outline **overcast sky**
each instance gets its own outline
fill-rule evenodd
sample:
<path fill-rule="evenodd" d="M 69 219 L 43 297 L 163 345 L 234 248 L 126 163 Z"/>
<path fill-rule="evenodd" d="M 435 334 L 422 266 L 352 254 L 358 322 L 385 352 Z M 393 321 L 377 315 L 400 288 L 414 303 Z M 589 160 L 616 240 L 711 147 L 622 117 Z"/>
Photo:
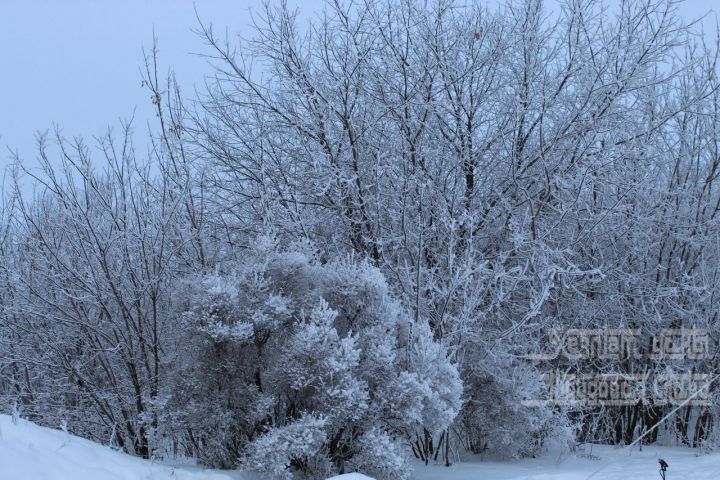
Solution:
<path fill-rule="evenodd" d="M 0 148 L 0 168 L 8 163 L 10 156 L 6 147 L 17 150 L 22 158 L 32 162 L 35 155 L 34 134 L 58 124 L 68 138 L 82 133 L 86 137 L 103 133 L 109 125 L 117 125 L 120 118 L 129 118 L 135 109 L 136 128 L 141 136 L 152 113 L 148 92 L 141 88 L 139 70 L 142 63 L 142 47 L 151 46 L 153 29 L 158 37 L 161 59 L 164 66 L 173 68 L 186 93 L 210 71 L 204 60 L 192 54 L 204 51 L 202 43 L 191 30 L 197 26 L 195 7 L 202 19 L 221 29 L 227 27 L 234 32 L 248 28 L 250 8 L 259 8 L 261 0 L 48 0 L 0 0 Z M 696 18 L 715 8 L 712 0 L 687 0 L 681 10 L 686 17 Z M 308 16 L 322 5 L 322 0 L 296 2 Z"/>

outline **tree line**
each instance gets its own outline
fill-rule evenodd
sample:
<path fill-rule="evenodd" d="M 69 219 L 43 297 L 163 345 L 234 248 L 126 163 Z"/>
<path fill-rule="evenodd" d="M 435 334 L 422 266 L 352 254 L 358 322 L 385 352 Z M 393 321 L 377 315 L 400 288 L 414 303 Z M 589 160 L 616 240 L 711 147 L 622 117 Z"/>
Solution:
<path fill-rule="evenodd" d="M 45 426 L 65 423 L 72 432 L 144 457 L 191 456 L 211 466 L 250 468 L 278 478 L 361 471 L 382 478 L 407 478 L 407 457 L 450 464 L 466 451 L 516 457 L 536 454 L 552 439 L 630 444 L 673 407 L 644 404 L 612 407 L 526 405 L 540 394 L 541 367 L 526 356 L 546 349 L 549 328 L 642 328 L 645 340 L 667 328 L 701 328 L 711 333 L 713 351 L 700 361 L 637 358 L 601 364 L 559 357 L 549 366 L 569 372 L 623 373 L 716 371 L 719 287 L 720 133 L 717 46 L 677 15 L 683 4 L 674 1 L 623 0 L 611 11 L 595 0 L 567 0 L 553 12 L 539 0 L 512 0 L 494 9 L 470 2 L 397 0 L 346 2 L 334 0 L 312 22 L 302 23 L 286 4 L 268 5 L 253 18 L 253 33 L 244 39 L 221 35 L 202 22 L 198 29 L 214 69 L 196 97 L 184 96 L 173 77 L 160 74 L 155 49 L 147 53 L 143 82 L 158 114 L 147 153 L 133 148 L 132 124 L 89 144 L 57 135 L 40 137 L 38 169 L 23 169 L 19 159 L 5 193 L 0 225 L 0 395 L 4 405 Z M 683 407 L 664 427 L 682 445 L 717 446 L 718 400 L 708 405 Z"/>

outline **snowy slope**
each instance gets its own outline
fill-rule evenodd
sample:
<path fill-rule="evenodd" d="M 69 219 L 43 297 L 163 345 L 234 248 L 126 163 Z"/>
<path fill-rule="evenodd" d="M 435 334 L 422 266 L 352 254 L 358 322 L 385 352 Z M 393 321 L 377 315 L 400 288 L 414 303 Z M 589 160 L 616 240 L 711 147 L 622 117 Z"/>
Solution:
<path fill-rule="evenodd" d="M 10 416 L 0 415 L 0 479 L 5 480 L 168 480 L 237 480 L 246 478 L 237 473 L 212 471 L 188 468 L 175 468 L 161 465 L 127 455 L 78 437 L 70 435 L 62 431 L 40 427 L 25 420 L 19 420 L 15 424 Z"/>
<path fill-rule="evenodd" d="M 224 472 L 186 467 L 171 467 L 132 457 L 61 431 L 40 427 L 24 420 L 14 423 L 10 417 L 0 414 L 0 480 L 246 480 L 257 478 L 237 472 Z M 655 480 L 659 479 L 657 459 L 662 457 L 670 464 L 667 480 L 720 480 L 720 454 L 696 455 L 696 451 L 688 449 L 645 446 L 642 452 L 595 445 L 591 451 L 587 447 L 583 455 L 548 455 L 542 458 L 510 462 L 472 461 L 448 467 L 417 465 L 412 480 L 582 480 L 586 479 L 605 480 Z M 349 474 L 336 477 L 331 480 L 373 480 L 359 474 Z"/>

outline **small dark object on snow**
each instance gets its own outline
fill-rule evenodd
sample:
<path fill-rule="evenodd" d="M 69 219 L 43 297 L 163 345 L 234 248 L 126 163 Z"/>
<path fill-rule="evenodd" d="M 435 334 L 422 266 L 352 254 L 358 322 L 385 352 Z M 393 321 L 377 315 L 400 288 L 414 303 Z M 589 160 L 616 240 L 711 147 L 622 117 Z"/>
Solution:
<path fill-rule="evenodd" d="M 659 459 L 660 469 L 660 473 L 662 480 L 665 480 L 665 474 L 668 467 L 669 466 L 667 462 L 662 459 Z"/>

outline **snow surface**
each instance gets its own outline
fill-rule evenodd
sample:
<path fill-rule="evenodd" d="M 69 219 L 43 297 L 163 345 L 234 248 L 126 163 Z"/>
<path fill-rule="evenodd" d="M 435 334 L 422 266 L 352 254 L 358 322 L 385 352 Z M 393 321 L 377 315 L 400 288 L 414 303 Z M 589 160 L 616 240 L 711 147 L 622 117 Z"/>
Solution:
<path fill-rule="evenodd" d="M 660 480 L 658 459 L 662 458 L 668 463 L 667 480 L 720 480 L 720 453 L 699 454 L 698 450 L 688 448 L 643 446 L 643 450 L 594 445 L 584 447 L 577 454 L 547 455 L 540 458 L 507 462 L 479 461 L 469 461 L 448 467 L 440 466 L 418 466 L 412 480 L 589 480 Z"/>
<path fill-rule="evenodd" d="M 15 421 L 9 416 L 0 415 L 0 479 L 29 480 L 257 480 L 257 477 L 239 472 L 216 471 L 190 467 L 174 467 L 136 458 L 61 431 L 40 427 L 22 419 Z M 658 480 L 658 461 L 661 457 L 669 463 L 667 479 L 720 480 L 720 453 L 701 455 L 693 449 L 645 446 L 642 452 L 605 446 L 585 446 L 575 455 L 547 455 L 540 458 L 508 462 L 500 462 L 475 460 L 446 467 L 436 465 L 426 466 L 417 464 L 412 480 L 590 480 Z M 361 474 L 353 473 L 334 477 L 330 480 L 373 480 Z"/>
<path fill-rule="evenodd" d="M 249 480 L 253 477 L 244 476 L 238 472 L 222 472 L 189 467 L 172 467 L 133 457 L 85 439 L 74 436 L 62 431 L 40 427 L 28 421 L 20 419 L 14 422 L 11 416 L 0 415 L 0 480 L 216 480 Z"/>

